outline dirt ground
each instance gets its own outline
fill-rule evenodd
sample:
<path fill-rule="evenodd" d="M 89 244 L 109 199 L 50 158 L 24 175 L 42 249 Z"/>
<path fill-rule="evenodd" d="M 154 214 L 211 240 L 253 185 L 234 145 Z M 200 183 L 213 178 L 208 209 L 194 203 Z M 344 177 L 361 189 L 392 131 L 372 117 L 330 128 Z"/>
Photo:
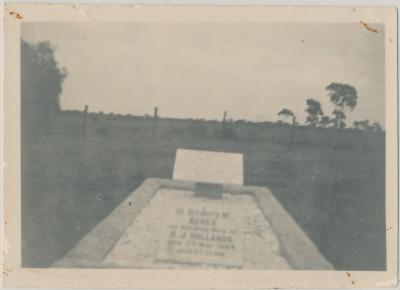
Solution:
<path fill-rule="evenodd" d="M 62 112 L 50 131 L 33 135 L 25 131 L 22 140 L 22 258 L 23 266 L 36 267 L 47 267 L 60 258 L 146 179 L 150 177 L 172 178 L 176 148 L 212 150 L 244 153 L 245 185 L 267 186 L 316 245 L 324 256 L 337 270 L 384 270 L 386 266 L 385 237 L 385 138 L 384 133 L 296 127 L 294 144 L 289 144 L 291 127 L 285 124 L 230 122 L 226 125 L 229 129 L 221 140 L 220 123 L 200 120 L 183 120 L 159 119 L 156 123 L 149 117 L 111 118 L 107 116 L 92 115 L 88 117 L 86 132 L 82 132 L 82 114 L 75 112 Z"/>

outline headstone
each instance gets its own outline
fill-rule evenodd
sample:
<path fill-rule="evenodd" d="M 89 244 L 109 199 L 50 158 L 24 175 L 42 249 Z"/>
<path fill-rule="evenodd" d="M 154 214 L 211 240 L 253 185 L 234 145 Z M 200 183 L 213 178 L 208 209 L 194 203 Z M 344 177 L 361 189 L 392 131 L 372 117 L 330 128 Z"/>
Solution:
<path fill-rule="evenodd" d="M 159 248 L 156 256 L 158 260 L 164 261 L 188 263 L 221 265 L 229 267 L 241 267 L 243 258 L 243 245 L 242 218 L 239 210 L 235 208 L 231 205 L 222 207 L 219 205 L 197 201 L 179 202 L 174 208 L 169 208 L 160 232 Z"/>
<path fill-rule="evenodd" d="M 232 153 L 208 151 L 177 149 L 173 175 L 173 179 L 207 183 L 214 184 L 234 184 L 243 185 L 243 155 L 238 153 Z"/>

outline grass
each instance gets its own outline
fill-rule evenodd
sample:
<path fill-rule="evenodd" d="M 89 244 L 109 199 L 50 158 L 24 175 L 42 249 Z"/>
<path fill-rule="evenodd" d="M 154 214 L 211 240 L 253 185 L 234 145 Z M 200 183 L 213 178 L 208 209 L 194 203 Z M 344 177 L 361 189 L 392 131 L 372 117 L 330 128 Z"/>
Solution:
<path fill-rule="evenodd" d="M 61 112 L 50 133 L 30 136 L 24 136 L 22 149 L 22 261 L 24 266 L 37 267 L 47 267 L 60 258 L 148 177 L 172 178 L 176 148 L 200 149 L 244 153 L 245 185 L 267 186 L 318 247 L 321 252 L 338 270 L 384 270 L 386 266 L 385 235 L 385 134 L 381 133 L 322 129 L 297 128 L 295 134 L 295 144 L 289 147 L 290 126 L 280 124 L 235 122 L 226 124 L 230 130 L 222 144 L 216 136 L 220 136 L 220 123 L 211 121 L 158 119 L 156 139 L 153 132 L 154 124 L 152 118 L 140 117 L 110 119 L 106 116 L 91 115 L 88 120 L 85 138 L 81 135 L 82 114 L 74 112 Z"/>

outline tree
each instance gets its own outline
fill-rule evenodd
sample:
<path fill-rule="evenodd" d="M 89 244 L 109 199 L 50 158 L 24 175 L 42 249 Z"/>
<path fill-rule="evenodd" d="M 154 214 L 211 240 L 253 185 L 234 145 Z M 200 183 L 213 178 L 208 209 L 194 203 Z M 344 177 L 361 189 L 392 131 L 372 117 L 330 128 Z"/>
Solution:
<path fill-rule="evenodd" d="M 36 44 L 31 44 L 22 40 L 21 43 L 21 104 L 22 126 L 23 133 L 38 133 L 41 129 L 49 130 L 54 122 L 54 118 L 60 110 L 60 97 L 62 90 L 62 84 L 67 74 L 66 68 L 59 68 L 58 64 L 54 56 L 54 49 L 49 42 L 40 42 Z"/>
<path fill-rule="evenodd" d="M 369 131 L 382 132 L 383 130 L 381 125 L 377 122 L 375 122 L 370 125 L 370 122 L 367 118 L 366 120 L 360 121 L 354 121 L 352 127 L 355 129 L 365 131 Z"/>
<path fill-rule="evenodd" d="M 292 145 L 294 141 L 294 132 L 296 124 L 299 124 L 296 122 L 296 118 L 294 114 L 291 110 L 284 108 L 278 114 L 278 115 L 282 115 L 288 117 L 292 117 L 292 121 L 291 126 L 292 127 L 290 135 L 290 145 Z"/>
<path fill-rule="evenodd" d="M 329 116 L 322 116 L 320 119 L 319 124 L 322 128 L 326 128 L 331 122 L 331 118 L 330 120 Z"/>
<path fill-rule="evenodd" d="M 352 127 L 353 129 L 360 130 L 361 126 L 361 122 L 359 121 L 354 121 Z"/>
<path fill-rule="evenodd" d="M 292 117 L 292 126 L 295 122 L 295 117 L 292 111 L 288 109 L 285 108 L 281 110 L 278 114 L 278 115 L 282 115 L 286 117 Z"/>
<path fill-rule="evenodd" d="M 317 101 L 313 99 L 306 99 L 307 107 L 305 111 L 309 114 L 308 115 L 306 119 L 306 123 L 313 127 L 315 127 L 318 125 L 320 118 L 323 114 L 323 113 L 320 102 Z"/>
<path fill-rule="evenodd" d="M 364 131 L 368 131 L 370 128 L 370 122 L 367 118 L 367 120 L 361 121 L 359 121 L 359 128 Z"/>
<path fill-rule="evenodd" d="M 334 109 L 333 113 L 334 117 L 333 121 L 336 129 L 341 129 L 345 128 L 346 124 L 345 125 L 344 119 L 346 118 L 345 113 L 346 106 L 352 110 L 356 107 L 358 98 L 356 89 L 350 85 L 346 84 L 335 83 L 331 83 L 326 89 L 330 98 L 330 100 L 334 105 Z"/>
<path fill-rule="evenodd" d="M 372 130 L 377 132 L 381 132 L 383 131 L 382 127 L 378 122 L 374 122 L 371 127 L 372 127 Z"/>

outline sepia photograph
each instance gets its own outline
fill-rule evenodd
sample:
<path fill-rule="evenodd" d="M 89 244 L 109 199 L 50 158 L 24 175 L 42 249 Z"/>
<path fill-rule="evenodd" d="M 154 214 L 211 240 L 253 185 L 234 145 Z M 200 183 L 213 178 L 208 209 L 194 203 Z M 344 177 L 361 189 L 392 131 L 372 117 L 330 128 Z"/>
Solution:
<path fill-rule="evenodd" d="M 388 272 L 388 230 L 397 231 L 396 221 L 388 223 L 388 170 L 395 171 L 394 163 L 388 164 L 389 133 L 393 135 L 393 120 L 395 96 L 388 102 L 388 82 L 395 74 L 388 74 L 388 42 L 394 42 L 394 28 L 381 21 L 310 21 L 306 22 L 205 20 L 177 21 L 20 21 L 19 26 L 19 64 L 20 216 L 20 267 L 28 269 L 180 270 L 237 271 L 270 270 L 345 271 L 350 286 L 356 286 L 357 280 L 351 277 L 350 271 Z M 6 13 L 16 21 L 25 13 L 6 8 Z M 348 7 L 346 11 L 357 13 L 357 8 Z"/>

